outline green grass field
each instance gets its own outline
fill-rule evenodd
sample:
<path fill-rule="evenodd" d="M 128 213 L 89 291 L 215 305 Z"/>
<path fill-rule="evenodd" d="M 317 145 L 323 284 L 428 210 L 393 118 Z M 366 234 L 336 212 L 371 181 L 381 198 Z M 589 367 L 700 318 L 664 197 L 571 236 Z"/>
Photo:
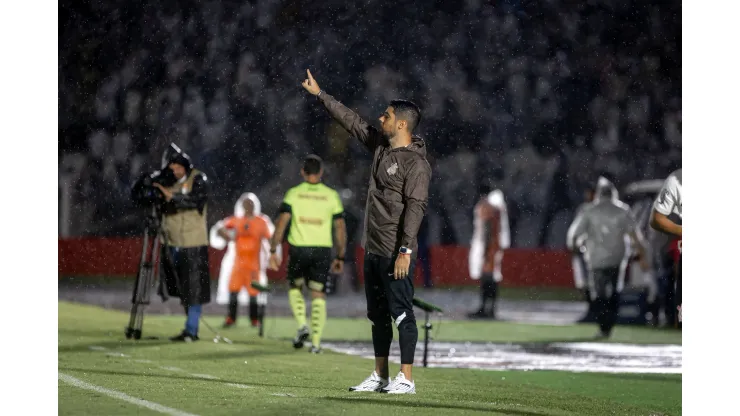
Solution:
<path fill-rule="evenodd" d="M 233 340 L 234 344 L 214 343 L 208 329 L 201 325 L 201 341 L 190 344 L 173 344 L 165 339 L 181 330 L 184 318 L 177 316 L 146 316 L 143 336 L 159 336 L 160 340 L 126 340 L 123 331 L 128 322 L 128 314 L 96 307 L 59 302 L 58 344 L 58 366 L 60 377 L 72 377 L 72 384 L 59 379 L 59 414 L 124 415 L 142 414 L 255 415 L 430 415 L 501 414 L 530 416 L 547 415 L 681 415 L 681 375 L 606 374 L 547 371 L 488 371 L 461 369 L 414 369 L 417 395 L 391 396 L 374 393 L 349 393 L 347 387 L 357 383 L 369 374 L 373 365 L 371 360 L 329 352 L 311 356 L 303 350 L 295 351 L 287 340 L 294 335 L 295 325 L 289 318 L 270 318 L 266 320 L 266 338 L 259 338 L 255 329 L 240 327 L 220 332 Z M 465 322 L 443 321 L 440 325 L 435 322 L 434 339 L 441 341 L 485 341 L 508 342 L 576 341 L 593 336 L 596 327 L 587 325 L 557 326 L 519 324 L 500 322 Z M 611 342 L 681 344 L 681 332 L 617 326 Z M 370 340 L 367 320 L 329 319 L 324 336 L 326 340 Z M 208 316 L 206 321 L 217 330 L 223 317 Z M 391 364 L 391 374 L 398 371 L 397 365 Z M 143 400 L 139 405 L 129 402 L 136 399 Z"/>

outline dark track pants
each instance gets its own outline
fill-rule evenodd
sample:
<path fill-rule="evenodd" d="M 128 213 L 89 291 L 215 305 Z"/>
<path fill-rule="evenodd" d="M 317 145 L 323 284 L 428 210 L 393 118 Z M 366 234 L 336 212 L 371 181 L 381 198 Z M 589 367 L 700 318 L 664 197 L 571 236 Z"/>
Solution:
<path fill-rule="evenodd" d="M 676 294 L 676 303 L 678 307 L 682 307 L 682 255 L 680 255 L 679 258 L 677 270 Z M 678 325 L 682 325 L 680 320 Z"/>
<path fill-rule="evenodd" d="M 679 257 L 679 258 L 677 274 L 676 293 L 676 302 L 679 307 L 682 303 L 682 256 Z"/>
<path fill-rule="evenodd" d="M 619 295 L 618 288 L 620 280 L 623 279 L 623 271 L 618 267 L 609 267 L 611 268 L 595 269 L 591 271 L 591 277 L 595 295 L 594 307 L 596 316 L 601 332 L 608 335 L 611 331 L 616 322 L 618 315 Z"/>
<path fill-rule="evenodd" d="M 414 314 L 412 301 L 414 296 L 413 275 L 416 258 L 412 256 L 408 276 L 402 279 L 396 280 L 393 275 L 396 257 L 390 258 L 369 253 L 364 257 L 364 273 L 368 318 L 372 323 L 372 335 L 375 357 L 388 357 L 393 335 L 392 323 L 396 323 L 399 333 L 399 340 L 401 355 L 401 364 L 413 364 L 415 350 L 418 338 L 418 331 Z"/>

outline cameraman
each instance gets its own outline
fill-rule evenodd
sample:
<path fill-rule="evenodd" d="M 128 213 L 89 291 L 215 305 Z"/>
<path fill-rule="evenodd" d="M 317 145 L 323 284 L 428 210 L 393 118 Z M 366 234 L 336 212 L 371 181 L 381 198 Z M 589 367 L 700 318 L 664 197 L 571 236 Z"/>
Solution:
<path fill-rule="evenodd" d="M 163 160 L 167 167 L 161 174 L 154 176 L 152 185 L 160 191 L 163 199 L 161 207 L 163 229 L 168 252 L 171 262 L 164 261 L 166 291 L 173 296 L 178 297 L 185 308 L 187 319 L 182 334 L 169 338 L 173 341 L 184 341 L 189 342 L 198 340 L 198 326 L 203 304 L 209 303 L 211 295 L 208 256 L 208 231 L 206 221 L 206 207 L 209 189 L 206 175 L 193 167 L 190 157 L 184 153 L 172 143 Z"/>

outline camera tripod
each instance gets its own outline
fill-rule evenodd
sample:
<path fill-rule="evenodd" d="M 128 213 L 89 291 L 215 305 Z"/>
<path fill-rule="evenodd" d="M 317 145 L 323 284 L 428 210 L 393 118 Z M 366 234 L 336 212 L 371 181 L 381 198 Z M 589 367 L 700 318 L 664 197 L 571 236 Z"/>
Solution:
<path fill-rule="evenodd" d="M 145 221 L 145 229 L 143 237 L 142 252 L 132 298 L 132 306 L 129 323 L 125 331 L 126 339 L 141 339 L 145 306 L 150 303 L 151 291 L 159 281 L 160 255 L 165 255 L 165 260 L 169 260 L 167 252 L 163 249 L 166 244 L 164 237 L 164 232 L 161 226 L 161 214 L 155 205 Z"/>

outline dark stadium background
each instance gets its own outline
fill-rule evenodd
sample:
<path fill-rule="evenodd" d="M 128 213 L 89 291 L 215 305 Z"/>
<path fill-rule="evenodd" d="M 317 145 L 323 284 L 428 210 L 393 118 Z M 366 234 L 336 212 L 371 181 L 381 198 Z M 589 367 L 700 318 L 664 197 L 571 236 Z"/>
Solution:
<path fill-rule="evenodd" d="M 419 240 L 431 248 L 432 281 L 440 285 L 476 285 L 466 274 L 466 254 L 472 231 L 472 210 L 480 183 L 502 188 L 508 203 L 513 245 L 504 262 L 504 286 L 572 287 L 569 256 L 565 251 L 565 233 L 587 185 L 607 173 L 624 194 L 630 185 L 660 181 L 681 164 L 681 2 L 603 1 L 412 1 L 316 2 L 266 0 L 262 1 L 70 1 L 59 7 L 59 277 L 87 275 L 129 276 L 136 271 L 143 213 L 132 206 L 129 189 L 139 174 L 157 168 L 162 150 L 172 141 L 186 150 L 212 182 L 213 195 L 209 205 L 209 225 L 232 212 L 234 201 L 244 191 L 253 191 L 261 198 L 264 212 L 275 218 L 282 193 L 301 179 L 295 168 L 304 155 L 317 152 L 327 163 L 325 182 L 341 190 L 349 217 L 350 245 L 359 244 L 370 156 L 299 87 L 309 67 L 323 88 L 372 121 L 391 98 L 406 97 L 419 103 L 424 114 L 419 133 L 426 139 L 434 174 L 427 217 Z M 216 272 L 221 253 L 213 251 L 212 271 Z"/>

